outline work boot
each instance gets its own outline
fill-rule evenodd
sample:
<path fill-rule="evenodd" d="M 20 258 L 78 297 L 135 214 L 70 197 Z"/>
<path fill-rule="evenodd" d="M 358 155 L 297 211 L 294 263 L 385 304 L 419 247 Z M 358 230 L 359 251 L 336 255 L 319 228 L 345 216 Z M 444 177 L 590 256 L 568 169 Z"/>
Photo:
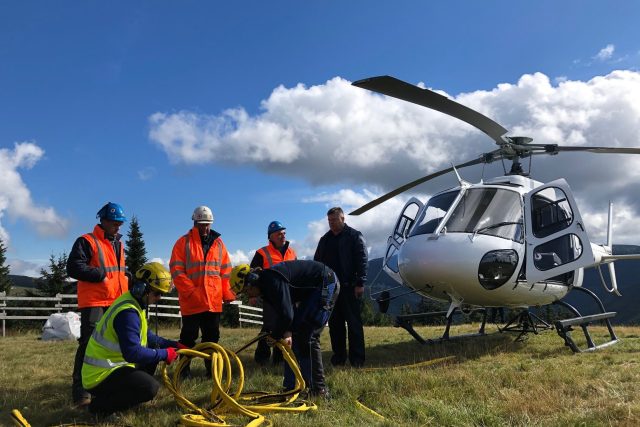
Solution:
<path fill-rule="evenodd" d="M 331 361 L 332 366 L 336 367 L 340 366 L 344 366 L 346 363 L 346 357 L 340 357 L 335 354 L 331 356 L 330 363 Z"/>
<path fill-rule="evenodd" d="M 79 408 L 83 408 L 87 406 L 91 403 L 91 394 L 82 388 L 78 388 L 73 390 L 72 394 L 73 400 L 73 407 Z"/>
<path fill-rule="evenodd" d="M 91 397 L 87 392 L 87 395 L 79 397 L 76 399 L 74 399 L 73 406 L 74 408 L 81 409 L 85 408 L 89 406 L 91 402 Z"/>
<path fill-rule="evenodd" d="M 328 388 L 322 388 L 318 389 L 310 390 L 309 395 L 311 397 L 317 397 L 326 400 L 330 400 L 331 398 Z"/>

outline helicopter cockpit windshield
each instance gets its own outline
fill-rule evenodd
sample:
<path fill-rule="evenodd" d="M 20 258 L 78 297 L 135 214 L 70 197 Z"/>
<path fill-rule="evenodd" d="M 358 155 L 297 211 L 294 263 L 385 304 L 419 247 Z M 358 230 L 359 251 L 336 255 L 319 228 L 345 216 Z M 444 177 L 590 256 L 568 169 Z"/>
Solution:
<path fill-rule="evenodd" d="M 464 233 L 485 234 L 512 240 L 523 243 L 524 239 L 523 230 L 523 205 L 519 193 L 505 189 L 486 187 L 459 190 L 464 192 L 453 210 L 445 226 L 447 233 L 463 232 Z M 411 231 L 410 236 L 434 233 L 447 212 L 452 206 L 459 194 L 459 191 L 451 191 L 432 197 L 423 210 L 416 224 Z"/>
<path fill-rule="evenodd" d="M 461 232 L 465 233 L 484 234 L 512 240 L 520 243 L 524 242 L 523 225 L 523 204 L 520 196 L 517 192 L 499 188 L 473 188 L 467 190 L 458 203 L 446 224 L 447 233 Z"/>

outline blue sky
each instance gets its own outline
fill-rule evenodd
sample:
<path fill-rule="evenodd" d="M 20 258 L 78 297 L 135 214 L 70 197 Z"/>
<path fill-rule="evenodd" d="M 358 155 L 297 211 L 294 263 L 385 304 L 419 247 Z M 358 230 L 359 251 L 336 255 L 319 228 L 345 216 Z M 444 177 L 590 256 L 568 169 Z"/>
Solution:
<path fill-rule="evenodd" d="M 6 241 L 12 273 L 35 275 L 50 255 L 69 251 L 76 237 L 93 229 L 96 211 L 109 200 L 122 204 L 127 214 L 138 216 L 150 258 L 168 259 L 175 240 L 190 228 L 193 208 L 204 203 L 213 209 L 216 228 L 236 261 L 247 260 L 266 240 L 266 225 L 275 218 L 286 224 L 288 235 L 301 256 L 312 254 L 319 236 L 326 231 L 325 211 L 336 204 L 349 210 L 401 184 L 494 148 L 484 134 L 439 114 L 374 95 L 348 84 L 362 78 L 385 74 L 438 90 L 541 142 L 587 145 L 640 146 L 640 71 L 640 4 L 636 2 L 554 1 L 518 2 L 501 1 L 397 2 L 370 1 L 102 2 L 95 1 L 9 2 L 0 5 L 0 236 Z M 616 243 L 640 243 L 637 184 L 640 162 L 629 157 L 576 155 L 555 163 L 546 159 L 533 166 L 541 180 L 565 176 L 575 191 L 594 239 L 603 237 L 608 199 L 616 202 Z M 373 256 L 377 256 L 408 194 L 348 222 L 364 232 Z M 455 182 L 451 176 L 415 190 L 422 198 Z M 461 172 L 471 180 L 479 180 L 482 169 Z"/>

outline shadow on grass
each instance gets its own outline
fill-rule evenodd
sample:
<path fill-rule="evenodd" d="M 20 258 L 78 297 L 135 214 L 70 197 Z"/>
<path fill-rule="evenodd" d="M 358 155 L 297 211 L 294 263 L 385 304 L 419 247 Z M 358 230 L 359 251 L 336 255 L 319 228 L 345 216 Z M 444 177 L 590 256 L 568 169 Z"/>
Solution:
<path fill-rule="evenodd" d="M 78 424 L 82 423 L 93 424 L 97 421 L 86 409 L 73 408 L 70 393 L 70 382 L 58 381 L 51 383 L 45 383 L 32 387 L 26 396 L 23 389 L 19 388 L 14 389 L 7 387 L 3 388 L 9 398 L 6 402 L 8 406 L 7 411 L 7 417 L 11 409 L 18 409 L 26 420 L 33 426 L 45 426 L 68 424 Z M 11 425 L 9 420 L 2 419 L 0 425 Z M 7 420 L 7 424 L 1 423 Z"/>
<path fill-rule="evenodd" d="M 466 359 L 473 359 L 498 352 L 515 351 L 523 346 L 519 343 L 514 343 L 513 337 L 506 334 L 495 333 L 489 335 L 473 337 L 462 337 L 451 340 L 437 340 L 429 341 L 425 344 L 421 344 L 416 341 L 408 341 L 390 344 L 382 344 L 367 348 L 367 366 L 372 367 L 389 367 L 397 365 L 411 364 L 449 356 L 456 356 L 458 361 Z"/>

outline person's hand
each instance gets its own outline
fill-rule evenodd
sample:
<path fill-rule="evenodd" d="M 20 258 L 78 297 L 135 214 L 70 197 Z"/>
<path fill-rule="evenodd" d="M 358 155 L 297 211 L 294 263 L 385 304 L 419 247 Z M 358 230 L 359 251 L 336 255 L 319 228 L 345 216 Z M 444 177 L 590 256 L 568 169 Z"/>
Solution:
<path fill-rule="evenodd" d="M 178 350 L 185 349 L 189 349 L 191 348 L 185 345 L 185 344 L 178 342 L 177 343 L 177 348 Z"/>
<path fill-rule="evenodd" d="M 354 294 L 357 299 L 359 299 L 363 297 L 364 293 L 364 286 L 355 286 L 354 289 Z"/>
<path fill-rule="evenodd" d="M 292 345 L 292 334 L 290 331 L 286 331 L 283 335 L 283 337 L 282 341 L 289 347 L 293 346 Z"/>
<path fill-rule="evenodd" d="M 169 365 L 175 361 L 177 359 L 178 355 L 176 349 L 172 347 L 170 347 L 166 349 L 167 353 L 167 358 L 166 356 L 165 362 Z"/>

